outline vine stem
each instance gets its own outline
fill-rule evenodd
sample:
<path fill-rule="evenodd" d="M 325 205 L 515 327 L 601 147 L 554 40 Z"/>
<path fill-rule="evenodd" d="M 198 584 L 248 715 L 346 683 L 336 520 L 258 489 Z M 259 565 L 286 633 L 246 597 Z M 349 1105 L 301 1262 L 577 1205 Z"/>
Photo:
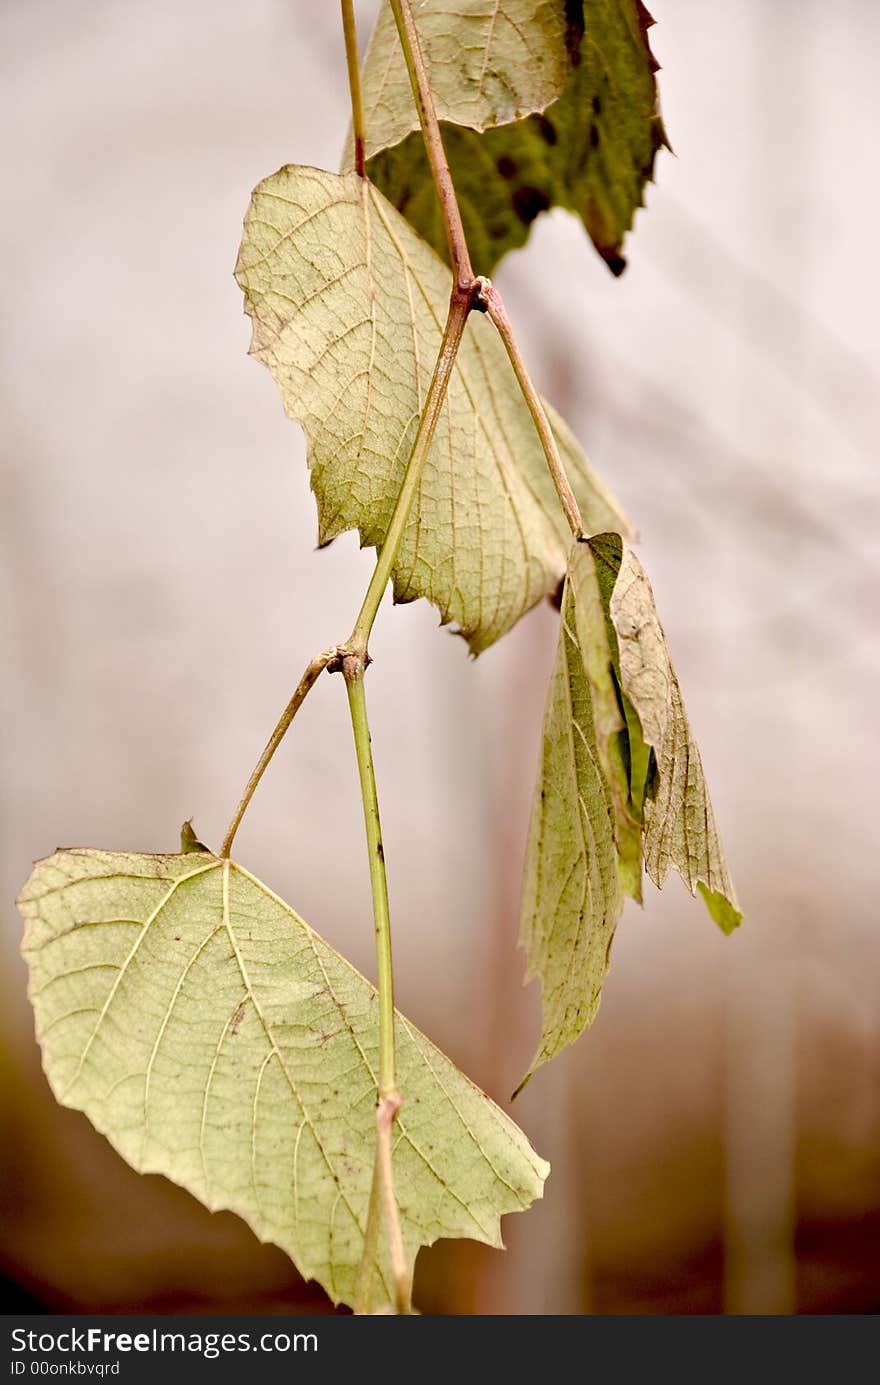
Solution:
<path fill-rule="evenodd" d="M 237 831 L 260 780 L 309 691 L 325 669 L 341 669 L 346 680 L 364 812 L 374 916 L 378 972 L 380 1058 L 375 1166 L 356 1296 L 356 1311 L 368 1313 L 382 1212 L 388 1235 L 397 1313 L 409 1313 L 411 1288 L 393 1183 L 391 1130 L 402 1100 L 396 1088 L 393 981 L 390 915 L 377 795 L 364 688 L 364 676 L 369 663 L 368 640 L 395 562 L 441 411 L 469 312 L 475 305 L 482 281 L 475 281 L 467 291 L 453 286 L 447 321 L 410 456 L 389 526 L 351 636 L 344 644 L 334 646 L 312 658 L 253 771 L 223 841 L 220 856 L 228 858 Z"/>
<path fill-rule="evenodd" d="M 352 128 L 354 144 L 354 164 L 356 173 L 363 178 L 365 167 L 365 131 L 360 68 L 353 0 L 341 0 L 341 7 L 352 115 Z"/>
<path fill-rule="evenodd" d="M 377 953 L 379 1014 L 379 1062 L 375 1160 L 354 1311 L 369 1313 L 381 1220 L 386 1223 L 397 1313 L 411 1313 L 411 1284 L 393 1179 L 393 1124 L 403 1102 L 396 1084 L 395 1020 L 390 914 L 379 809 L 364 686 L 370 635 L 394 566 L 441 411 L 469 313 L 475 309 L 488 312 L 503 341 L 521 391 L 535 425 L 565 514 L 576 537 L 584 537 L 581 518 L 545 411 L 525 368 L 500 296 L 488 280 L 473 273 L 457 199 L 443 145 L 429 77 L 421 49 L 410 0 L 391 0 L 446 231 L 454 280 L 448 314 L 434 370 L 397 500 L 370 582 L 349 640 L 312 658 L 259 759 L 224 838 L 220 854 L 226 858 L 257 785 L 306 696 L 324 669 L 341 670 L 345 678 L 358 768 L 368 851 Z M 340 0 L 351 98 L 356 172 L 364 176 L 364 118 L 353 0 Z"/>
<path fill-rule="evenodd" d="M 454 185 L 443 145 L 429 74 L 421 48 L 411 0 L 390 0 L 419 116 L 425 147 L 441 209 L 450 253 L 454 282 L 461 290 L 470 289 L 475 298 L 471 305 L 488 313 L 502 338 L 519 386 L 536 428 L 557 494 L 574 537 L 579 540 L 585 536 L 583 521 L 542 402 L 532 382 L 518 348 L 500 295 L 487 278 L 474 277 Z"/>
<path fill-rule="evenodd" d="M 396 1062 L 390 913 L 379 813 L 363 682 L 369 659 L 367 648 L 372 628 L 391 574 L 441 411 L 469 312 L 475 305 L 480 286 L 476 280 L 466 291 L 454 284 L 446 325 L 411 453 L 392 516 L 366 595 L 341 660 L 347 688 L 363 801 L 375 924 L 378 971 L 380 1059 L 375 1162 L 356 1297 L 356 1313 L 368 1313 L 376 1258 L 381 1208 L 387 1229 L 397 1313 L 411 1312 L 411 1286 L 394 1187 L 391 1132 L 396 1115 L 403 1103 L 396 1086 Z"/>
<path fill-rule="evenodd" d="M 474 276 L 459 207 L 442 139 L 429 75 L 422 51 L 410 0 L 390 0 L 399 35 L 418 113 L 424 143 L 440 204 L 449 250 L 454 281 L 460 289 L 470 289 Z"/>
<path fill-rule="evenodd" d="M 380 1202 L 387 1230 L 397 1314 L 410 1313 L 410 1280 L 394 1187 L 392 1160 L 392 1127 L 402 1102 L 396 1083 L 395 1021 L 390 913 L 380 819 L 364 686 L 365 662 L 359 655 L 349 653 L 342 657 L 358 768 L 368 850 L 378 969 L 379 1041 L 378 1098 L 376 1112 L 376 1154 L 364 1246 L 359 1273 L 358 1296 L 367 1306 L 362 1310 L 369 1313 L 369 1297 L 376 1252 L 377 1230 L 377 1206 Z"/>
<path fill-rule="evenodd" d="M 379 1001 L 379 1061 L 378 1088 L 379 1100 L 396 1095 L 396 1059 L 394 1037 L 394 1007 L 390 920 L 385 863 L 364 686 L 364 672 L 361 659 L 349 655 L 344 658 L 343 669 L 346 682 L 359 776 L 369 856 L 369 863 L 375 922 Z"/>

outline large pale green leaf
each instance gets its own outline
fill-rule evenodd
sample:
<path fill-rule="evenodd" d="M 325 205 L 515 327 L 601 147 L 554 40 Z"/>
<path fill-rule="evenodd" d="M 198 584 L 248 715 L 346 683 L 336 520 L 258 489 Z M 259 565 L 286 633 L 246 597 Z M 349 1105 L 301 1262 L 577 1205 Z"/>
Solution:
<path fill-rule="evenodd" d="M 658 108 L 655 65 L 646 34 L 652 20 L 639 0 L 584 0 L 583 6 L 568 5 L 567 82 L 559 99 L 527 118 L 480 132 L 462 127 L 473 123 L 449 114 L 443 136 L 473 262 L 479 272 L 488 274 L 505 253 L 526 243 L 532 223 L 541 212 L 558 205 L 579 215 L 595 246 L 616 275 L 626 266 L 621 247 L 653 173 L 655 154 L 667 140 Z M 370 159 L 369 175 L 440 255 L 447 256 L 445 233 L 420 134 L 414 134 Z"/>
<path fill-rule="evenodd" d="M 691 735 L 650 588 L 639 562 L 617 534 L 603 534 L 573 548 L 562 598 L 559 645 L 545 713 L 542 759 L 531 822 L 522 911 L 521 940 L 527 955 L 526 981 L 538 975 L 542 985 L 542 1033 L 528 1076 L 577 1037 L 595 1017 L 608 968 L 610 946 L 626 893 L 640 900 L 642 857 L 650 877 L 660 888 L 674 866 L 694 894 L 699 888 L 715 921 L 729 933 L 741 920 L 704 779 L 698 748 Z"/>
<path fill-rule="evenodd" d="M 644 793 L 644 855 L 647 874 L 661 888 L 673 867 L 694 895 L 699 889 L 713 918 L 725 932 L 732 932 L 742 918 L 724 854 L 702 767 L 700 752 L 689 726 L 677 678 L 657 614 L 650 583 L 636 555 L 615 535 L 598 535 L 591 543 L 608 603 L 607 609 L 617 637 L 614 655 L 621 687 L 638 721 L 628 718 L 632 765 L 646 765 L 645 747 L 654 753 Z"/>
<path fill-rule="evenodd" d="M 191 846 L 186 854 L 161 856 L 66 850 L 38 863 L 18 902 L 27 924 L 23 950 L 30 969 L 30 990 L 46 1074 L 59 1101 L 82 1111 L 138 1171 L 164 1173 L 214 1209 L 232 1209 L 245 1219 L 260 1238 L 282 1246 L 305 1277 L 317 1279 L 336 1302 L 352 1303 L 368 1203 L 375 1139 L 377 1008 L 375 989 L 274 894 L 242 868 Z M 397 1128 L 394 1162 L 404 1238 L 411 1263 L 419 1247 L 442 1237 L 469 1237 L 500 1246 L 499 1217 L 539 1198 L 547 1169 L 517 1127 L 420 1033 L 398 1014 L 399 1084 L 406 1100 Z M 389 1275 L 384 1259 L 379 1274 L 382 1298 L 387 1302 Z"/>
<path fill-rule="evenodd" d="M 418 0 L 413 11 L 429 73 L 438 117 L 477 129 L 513 121 L 533 111 L 541 110 L 561 94 L 569 71 L 565 46 L 565 6 L 562 0 Z M 372 154 L 398 142 L 420 125 L 390 3 L 384 0 L 365 57 L 362 77 L 367 155 Z"/>
<path fill-rule="evenodd" d="M 302 422 L 308 440 L 312 487 L 318 502 L 320 543 L 356 527 L 364 545 L 381 546 L 394 508 L 441 339 L 451 287 L 449 271 L 366 179 L 289 166 L 258 185 L 247 217 L 237 273 L 253 323 L 253 351 L 275 375 L 287 413 Z M 564 572 L 569 538 L 538 439 L 496 331 L 480 313 L 471 316 L 392 577 L 396 601 L 428 597 L 479 652 L 508 630 L 526 610 L 555 589 Z M 550 416 L 588 529 L 629 529 L 622 512 L 595 476 L 569 430 L 553 412 Z"/>

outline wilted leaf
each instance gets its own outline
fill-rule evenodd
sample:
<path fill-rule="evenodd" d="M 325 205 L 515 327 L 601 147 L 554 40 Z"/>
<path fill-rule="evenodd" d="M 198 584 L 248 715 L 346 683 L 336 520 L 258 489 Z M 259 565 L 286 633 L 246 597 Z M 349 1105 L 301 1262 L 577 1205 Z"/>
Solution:
<path fill-rule="evenodd" d="M 324 544 L 347 529 L 358 528 L 363 545 L 381 546 L 396 501 L 440 343 L 451 287 L 449 271 L 366 179 L 289 166 L 258 185 L 248 215 L 236 273 L 253 323 L 253 352 L 273 371 L 288 414 L 302 422 L 308 442 L 312 485 L 319 509 L 319 541 Z M 468 325 L 393 574 L 394 599 L 404 602 L 424 595 L 439 607 L 443 621 L 454 621 L 475 653 L 492 643 L 540 599 L 555 589 L 565 568 L 569 536 L 532 422 L 496 331 L 477 313 Z M 629 529 L 622 512 L 595 476 L 566 426 L 550 415 L 588 529 Z"/>
<path fill-rule="evenodd" d="M 614 824 L 627 798 L 626 776 L 615 745 L 622 722 L 616 703 L 602 606 L 591 549 L 580 543 L 572 550 L 562 601 L 559 641 L 544 720 L 542 760 L 530 828 L 520 937 L 527 954 L 526 981 L 539 975 L 542 986 L 542 1030 L 539 1046 L 528 1075 L 578 1037 L 595 1016 L 607 970 L 611 940 L 625 901 Z"/>
<path fill-rule="evenodd" d="M 577 1037 L 595 1016 L 608 967 L 609 949 L 626 893 L 640 900 L 642 853 L 649 876 L 660 888 L 674 866 L 694 895 L 699 888 L 715 921 L 729 933 L 741 920 L 703 775 L 699 752 L 689 727 L 648 581 L 637 559 L 616 534 L 602 534 L 573 548 L 562 600 L 560 639 L 544 720 L 542 759 L 531 823 L 522 912 L 521 941 L 527 953 L 526 981 L 538 975 L 542 984 L 542 1029 L 538 1048 L 528 1075 Z"/>
<path fill-rule="evenodd" d="M 611 590 L 607 608 L 617 636 L 616 658 L 621 686 L 636 715 L 637 725 L 631 727 L 632 764 L 645 764 L 645 747 L 653 751 L 653 774 L 644 797 L 644 849 L 647 874 L 661 888 L 671 868 L 676 869 L 693 895 L 699 890 L 716 922 L 729 934 L 742 920 L 720 839 L 703 772 L 699 747 L 692 735 L 647 576 L 635 554 L 615 535 L 599 535 L 590 543 L 600 572 L 600 583 Z"/>
<path fill-rule="evenodd" d="M 505 253 L 526 243 L 533 221 L 541 212 L 558 205 L 579 215 L 596 248 L 616 275 L 626 266 L 621 247 L 652 176 L 656 151 L 667 141 L 658 107 L 654 61 L 646 35 L 651 19 L 640 0 L 584 0 L 583 6 L 567 4 L 567 83 L 559 99 L 527 118 L 478 133 L 465 120 L 443 125 L 443 137 L 473 263 L 478 271 L 488 275 Z M 448 255 L 442 220 L 420 134 L 416 133 L 371 159 L 367 172 L 393 203 L 444 258 Z"/>
<path fill-rule="evenodd" d="M 377 1009 L 375 989 L 275 895 L 241 867 L 201 852 L 158 856 L 69 849 L 38 863 L 18 902 L 27 923 L 23 951 L 30 968 L 30 991 L 46 1073 L 60 1103 L 82 1110 L 136 1170 L 168 1175 L 214 1209 L 230 1209 L 244 1218 L 260 1238 L 282 1246 L 305 1277 L 317 1279 L 335 1301 L 352 1304 L 368 1203 L 375 1139 Z M 406 1103 L 397 1128 L 394 1161 L 404 1238 L 411 1263 L 419 1247 L 442 1237 L 469 1237 L 499 1246 L 499 1217 L 539 1198 L 547 1169 L 517 1127 L 404 1018 L 398 1015 L 399 1081 Z M 390 1279 L 384 1260 L 378 1275 L 386 1301 Z"/>
<path fill-rule="evenodd" d="M 531 112 L 541 110 L 562 93 L 569 71 L 565 48 L 565 7 L 561 0 L 421 0 L 413 8 L 421 46 L 430 74 L 438 117 L 479 130 L 519 119 Z M 384 0 L 364 60 L 362 78 L 367 156 L 396 143 L 420 125 L 391 6 Z M 350 138 L 346 166 L 351 167 Z"/>

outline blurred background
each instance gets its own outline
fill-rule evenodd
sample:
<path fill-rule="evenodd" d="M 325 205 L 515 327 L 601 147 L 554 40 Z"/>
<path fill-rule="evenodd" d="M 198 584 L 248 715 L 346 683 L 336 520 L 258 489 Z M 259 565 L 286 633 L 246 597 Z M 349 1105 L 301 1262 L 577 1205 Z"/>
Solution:
<path fill-rule="evenodd" d="M 446 1243 L 419 1257 L 416 1300 L 431 1313 L 857 1313 L 880 1309 L 880 939 L 876 891 L 880 678 L 880 485 L 875 457 L 880 350 L 876 266 L 879 7 L 870 0 L 653 1 L 663 109 L 676 157 L 663 152 L 616 282 L 569 215 L 542 216 L 527 248 L 496 275 L 537 380 L 569 420 L 634 519 L 697 735 L 747 922 L 727 941 L 676 881 L 625 913 L 596 1027 L 532 1083 L 512 1112 L 554 1168 L 543 1203 L 504 1224 L 508 1253 Z M 13 900 L 33 861 L 60 844 L 175 850 L 184 817 L 215 847 L 256 757 L 308 656 L 348 631 L 373 563 L 350 534 L 319 554 L 300 430 L 285 419 L 269 373 L 245 356 L 249 335 L 232 269 L 251 186 L 286 161 L 337 167 L 348 115 L 337 4 L 296 0 L 0 0 L 4 165 L 2 369 L 2 892 L 0 1046 L 2 1265 L 9 1306 L 64 1311 L 324 1311 L 323 1296 L 231 1214 L 212 1215 L 166 1180 L 133 1174 L 79 1114 L 57 1108 L 39 1069 Z M 400 1007 L 499 1101 L 513 1088 L 535 1046 L 538 1002 L 515 947 L 521 865 L 557 616 L 545 605 L 474 664 L 423 603 L 380 615 L 369 686 L 391 888 Z M 238 840 L 240 858 L 370 976 L 374 974 L 367 868 L 342 683 L 319 683 L 260 790 Z M 367 34 L 376 3 L 358 5 Z"/>

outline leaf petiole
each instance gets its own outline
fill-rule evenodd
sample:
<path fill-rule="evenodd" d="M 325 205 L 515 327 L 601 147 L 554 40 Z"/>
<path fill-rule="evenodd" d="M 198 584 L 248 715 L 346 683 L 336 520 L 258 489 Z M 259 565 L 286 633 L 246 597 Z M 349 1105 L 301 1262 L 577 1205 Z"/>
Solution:
<path fill-rule="evenodd" d="M 567 521 L 575 539 L 582 540 L 586 535 L 579 506 L 566 473 L 546 411 L 530 377 L 515 339 L 512 327 L 500 295 L 489 281 L 485 279 L 481 299 L 502 340 L 522 394 L 530 413 L 543 448 L 549 471 Z"/>
<path fill-rule="evenodd" d="M 221 858 L 229 858 L 235 836 L 256 789 L 264 773 L 307 695 L 322 672 L 339 654 L 338 647 L 334 646 L 315 656 L 309 663 L 267 743 L 252 773 L 224 837 L 219 854 Z"/>

